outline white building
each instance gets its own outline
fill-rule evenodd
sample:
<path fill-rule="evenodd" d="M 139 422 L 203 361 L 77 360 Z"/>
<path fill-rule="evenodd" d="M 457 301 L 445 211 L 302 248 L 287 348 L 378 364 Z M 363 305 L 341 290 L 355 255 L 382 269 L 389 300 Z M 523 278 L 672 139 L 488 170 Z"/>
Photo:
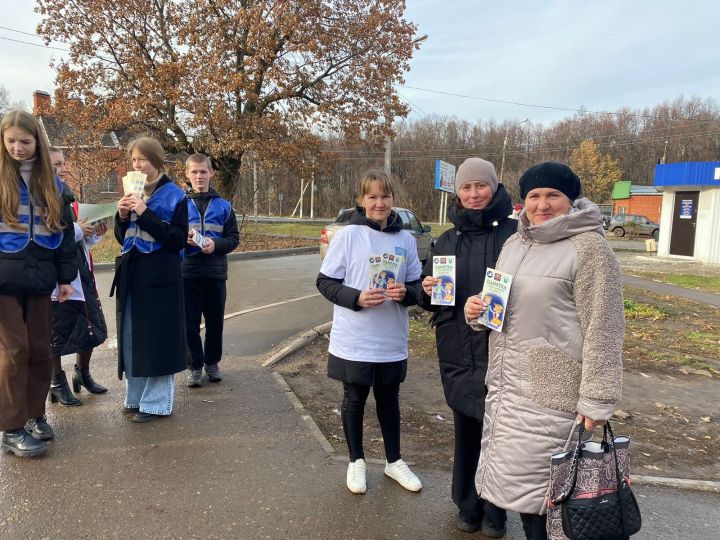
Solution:
<path fill-rule="evenodd" d="M 720 162 L 683 162 L 670 164 L 660 164 L 656 166 L 653 185 L 663 193 L 658 250 L 658 256 L 690 258 L 708 263 L 720 264 Z"/>

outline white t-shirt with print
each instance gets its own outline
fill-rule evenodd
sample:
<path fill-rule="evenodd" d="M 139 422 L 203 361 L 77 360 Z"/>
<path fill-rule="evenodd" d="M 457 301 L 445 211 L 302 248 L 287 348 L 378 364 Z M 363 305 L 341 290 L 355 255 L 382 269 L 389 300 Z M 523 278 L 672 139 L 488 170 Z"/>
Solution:
<path fill-rule="evenodd" d="M 348 360 L 374 362 L 391 362 L 408 358 L 407 347 L 409 328 L 408 308 L 390 299 L 380 306 L 355 311 L 335 304 L 329 347 L 329 352 L 337 357 Z M 344 285 L 360 290 L 369 289 L 369 259 L 371 255 L 393 254 L 404 256 L 398 271 L 395 281 L 402 283 L 419 280 L 422 269 L 417 255 L 416 240 L 407 230 L 391 233 L 377 231 L 365 225 L 348 225 L 334 235 L 320 270 L 322 274 L 335 279 L 343 279 Z"/>

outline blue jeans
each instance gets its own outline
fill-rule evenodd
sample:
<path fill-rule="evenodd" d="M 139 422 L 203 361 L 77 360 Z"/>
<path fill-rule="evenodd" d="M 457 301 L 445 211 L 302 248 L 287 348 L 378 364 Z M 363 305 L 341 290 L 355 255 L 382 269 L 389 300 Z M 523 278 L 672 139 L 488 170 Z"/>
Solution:
<path fill-rule="evenodd" d="M 159 415 L 171 415 L 174 397 L 174 374 L 154 377 L 132 377 L 132 324 L 131 297 L 128 296 L 123 314 L 123 333 L 122 337 L 123 351 L 123 360 L 126 383 L 125 407 L 139 407 L 141 412 Z"/>

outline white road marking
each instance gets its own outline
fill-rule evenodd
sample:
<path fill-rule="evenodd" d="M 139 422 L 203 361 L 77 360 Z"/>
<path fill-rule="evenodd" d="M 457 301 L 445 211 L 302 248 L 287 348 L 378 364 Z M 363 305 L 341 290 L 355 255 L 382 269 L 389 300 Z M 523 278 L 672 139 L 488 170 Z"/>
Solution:
<path fill-rule="evenodd" d="M 316 297 L 321 296 L 320 292 L 314 294 L 308 295 L 266 305 L 250 308 L 240 311 L 227 314 L 224 317 L 225 320 L 249 313 L 266 309 L 283 305 Z"/>

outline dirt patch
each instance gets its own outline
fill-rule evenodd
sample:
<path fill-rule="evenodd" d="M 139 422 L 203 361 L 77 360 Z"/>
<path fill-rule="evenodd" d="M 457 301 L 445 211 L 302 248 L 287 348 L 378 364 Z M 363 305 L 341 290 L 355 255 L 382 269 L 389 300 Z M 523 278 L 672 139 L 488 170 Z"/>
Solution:
<path fill-rule="evenodd" d="M 243 233 L 241 236 L 241 242 L 236 252 L 244 252 L 266 250 L 271 250 L 304 247 L 319 247 L 319 240 L 307 238 L 286 236 L 276 236 L 248 233 Z"/>
<path fill-rule="evenodd" d="M 688 478 L 720 480 L 720 320 L 720 309 L 628 288 L 625 297 L 637 306 L 649 306 L 648 315 L 628 318 L 625 346 L 624 398 L 619 405 L 616 433 L 629 435 L 633 441 L 633 473 L 639 474 Z M 454 443 L 452 413 L 445 402 L 438 368 L 433 335 L 427 326 L 428 315 L 419 311 L 411 317 L 410 352 L 407 381 L 401 386 L 402 448 L 405 459 L 429 467 L 452 468 Z M 347 452 L 340 419 L 341 384 L 326 377 L 327 337 L 321 337 L 276 366 L 337 451 L 343 454 Z M 382 439 L 371 396 L 365 415 L 365 450 L 368 457 L 383 459 Z M 664 316 L 653 319 L 658 312 Z"/>

